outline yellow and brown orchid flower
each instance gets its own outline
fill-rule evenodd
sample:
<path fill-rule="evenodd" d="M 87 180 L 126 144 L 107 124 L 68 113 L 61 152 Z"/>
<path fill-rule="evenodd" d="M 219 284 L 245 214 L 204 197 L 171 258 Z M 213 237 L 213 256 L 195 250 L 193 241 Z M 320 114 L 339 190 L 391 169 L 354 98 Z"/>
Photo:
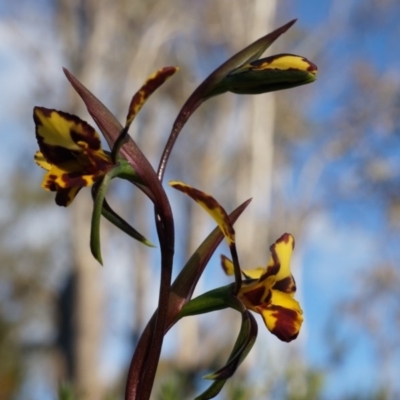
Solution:
<path fill-rule="evenodd" d="M 303 320 L 303 314 L 299 304 L 294 298 L 296 290 L 296 285 L 290 269 L 290 261 L 295 242 L 292 235 L 285 233 L 270 247 L 271 257 L 266 267 L 260 267 L 248 270 L 242 270 L 243 275 L 246 280 L 244 280 L 237 296 L 244 304 L 249 309 L 261 315 L 268 329 L 282 341 L 289 342 L 298 336 Z M 234 274 L 233 263 L 227 257 L 223 256 L 221 258 L 223 270 L 229 275 Z"/>
<path fill-rule="evenodd" d="M 125 138 L 132 122 L 151 94 L 171 76 L 178 70 L 174 67 L 165 67 L 152 74 L 133 97 L 130 104 L 125 126 L 122 131 L 120 140 L 114 139 L 113 157 L 102 149 L 99 135 L 89 124 L 78 117 L 65 112 L 35 106 L 33 115 L 36 128 L 36 136 L 40 151 L 36 152 L 34 159 L 36 163 L 47 171 L 41 186 L 47 190 L 56 192 L 56 203 L 61 206 L 69 206 L 82 187 L 89 186 L 102 177 L 116 164 L 119 149 Z M 108 132 L 103 132 L 107 140 L 110 141 Z M 115 141 L 119 143 L 115 147 Z"/>
<path fill-rule="evenodd" d="M 61 206 L 69 206 L 82 187 L 90 186 L 98 179 L 106 174 L 113 166 L 110 156 L 102 149 L 99 135 L 90 125 L 76 116 L 64 112 L 42 107 L 35 107 L 33 116 L 36 127 L 36 136 L 40 151 L 37 151 L 34 157 L 36 163 L 47 171 L 42 182 L 42 187 L 47 190 L 56 192 L 56 203 Z"/>
<path fill-rule="evenodd" d="M 237 270 L 240 266 L 236 250 L 234 229 L 225 210 L 212 196 L 181 182 L 173 181 L 169 185 L 191 197 L 207 211 L 217 223 L 227 242 L 231 251 L 233 262 L 223 255 L 222 260 L 222 265 L 226 273 L 230 275 L 235 274 L 235 284 L 233 288 L 233 295 L 239 299 L 247 309 L 260 314 L 269 330 L 281 340 L 289 343 L 298 336 L 303 320 L 302 311 L 299 304 L 294 298 L 296 287 L 295 282 L 290 270 L 290 260 L 294 245 L 294 237 L 286 232 L 270 247 L 271 253 L 271 258 L 265 269 L 261 267 L 248 270 L 240 270 L 246 280 L 237 279 Z"/>
<path fill-rule="evenodd" d="M 33 114 L 36 130 L 36 136 L 39 148 L 34 157 L 36 163 L 47 171 L 42 182 L 42 187 L 47 190 L 56 192 L 56 203 L 61 206 L 69 206 L 83 186 L 91 186 L 94 203 L 92 215 L 91 244 L 92 254 L 102 264 L 100 249 L 100 220 L 101 214 L 130 236 L 149 246 L 154 245 L 112 210 L 104 198 L 110 181 L 116 177 L 128 180 L 137 186 L 154 202 L 156 197 L 155 188 L 161 191 L 157 176 L 146 158 L 131 140 L 130 152 L 120 151 L 126 141 L 129 128 L 136 115 L 152 93 L 177 71 L 177 67 L 165 67 L 152 74 L 134 95 L 129 106 L 125 127 L 122 127 L 104 105 L 67 71 L 66 75 L 85 102 L 91 115 L 98 125 L 113 151 L 107 152 L 102 149 L 99 135 L 92 126 L 78 117 L 62 111 L 35 106 Z M 154 178 L 150 183 L 149 176 Z M 138 172 L 136 166 L 140 167 Z"/>

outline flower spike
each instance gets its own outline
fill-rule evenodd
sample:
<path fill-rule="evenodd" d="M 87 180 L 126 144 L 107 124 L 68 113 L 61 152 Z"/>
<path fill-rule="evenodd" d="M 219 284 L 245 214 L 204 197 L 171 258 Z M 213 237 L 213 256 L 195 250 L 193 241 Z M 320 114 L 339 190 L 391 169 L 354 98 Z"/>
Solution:
<path fill-rule="evenodd" d="M 134 141 L 129 136 L 127 141 L 121 146 L 120 153 L 133 168 L 142 183 L 138 187 L 142 189 L 153 202 L 155 206 L 156 222 L 161 254 L 161 275 L 157 317 L 154 327 L 152 340 L 144 361 L 139 385 L 128 383 L 130 390 L 134 387 L 143 398 L 149 397 L 162 347 L 165 326 L 167 318 L 168 304 L 174 252 L 174 222 L 169 201 L 156 173 L 148 160 Z M 95 121 L 112 149 L 123 128 L 116 118 L 104 104 L 68 71 L 64 69 L 65 75 L 84 102 L 89 113 Z"/>

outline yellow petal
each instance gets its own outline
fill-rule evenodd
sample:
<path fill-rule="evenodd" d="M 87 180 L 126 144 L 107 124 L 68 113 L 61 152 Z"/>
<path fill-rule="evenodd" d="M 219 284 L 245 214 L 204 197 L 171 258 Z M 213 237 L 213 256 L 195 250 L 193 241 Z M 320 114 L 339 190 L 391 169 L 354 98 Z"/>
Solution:
<path fill-rule="evenodd" d="M 271 289 L 274 282 L 274 277 L 272 276 L 261 282 L 256 281 L 248 282 L 243 282 L 239 292 L 238 296 L 248 309 L 258 312 L 257 307 L 265 303 L 269 303 L 272 293 Z"/>
<path fill-rule="evenodd" d="M 53 165 L 51 169 L 46 173 L 43 179 L 42 186 L 44 188 L 51 191 L 55 191 L 59 188 L 66 188 L 90 186 L 92 185 L 96 177 L 92 175 L 83 175 L 79 173 L 79 170 L 67 169 L 63 169 Z"/>
<path fill-rule="evenodd" d="M 251 269 L 241 270 L 245 278 L 250 279 L 258 279 L 265 271 L 266 270 L 262 267 L 256 267 L 258 268 Z M 234 268 L 233 263 L 230 259 L 223 255 L 221 255 L 221 265 L 224 271 L 227 275 L 233 275 L 234 273 Z"/>
<path fill-rule="evenodd" d="M 56 160 L 49 159 L 53 157 L 57 158 L 57 154 L 52 154 L 55 152 L 54 147 L 73 151 L 82 152 L 81 147 L 77 142 L 85 142 L 93 150 L 101 150 L 101 144 L 99 136 L 95 130 L 88 124 L 76 116 L 64 112 L 42 107 L 34 107 L 34 119 L 36 127 L 36 134 L 40 149 L 48 161 L 56 164 Z"/>
<path fill-rule="evenodd" d="M 257 267 L 255 268 L 242 270 L 243 275 L 248 279 L 259 279 L 265 271 L 265 268 L 261 267 Z"/>
<path fill-rule="evenodd" d="M 52 110 L 40 107 L 35 107 L 34 112 L 34 118 L 37 130 L 37 135 L 41 137 L 45 145 L 57 146 L 71 150 L 80 150 L 80 148 L 71 136 L 71 128 L 75 128 L 78 127 L 78 123 L 72 119 L 72 114 L 70 119 L 67 119 L 64 114 L 55 110 Z"/>
<path fill-rule="evenodd" d="M 128 113 L 126 121 L 125 129 L 128 130 L 132 122 L 136 116 L 151 94 L 179 69 L 178 67 L 165 67 L 151 74 L 143 85 L 139 90 L 133 97 L 130 104 Z"/>
<path fill-rule="evenodd" d="M 316 77 L 318 71 L 316 66 L 304 57 L 291 54 L 282 54 L 280 55 L 273 56 L 265 58 L 265 61 L 261 60 L 256 61 L 250 64 L 253 71 L 264 71 L 269 69 L 274 70 L 295 70 L 308 72 Z M 246 65 L 245 65 L 240 68 L 246 68 Z"/>
<path fill-rule="evenodd" d="M 272 295 L 269 302 L 256 307 L 257 312 L 261 314 L 268 329 L 282 341 L 289 342 L 297 337 L 303 321 L 302 311 L 298 302 L 288 294 L 280 292 L 281 291 L 272 290 Z"/>
<path fill-rule="evenodd" d="M 227 275 L 233 275 L 234 273 L 234 268 L 233 263 L 230 259 L 223 255 L 221 255 L 221 265 L 224 271 Z"/>
<path fill-rule="evenodd" d="M 52 168 L 52 164 L 48 163 L 45 159 L 43 155 L 40 151 L 37 151 L 34 156 L 34 160 L 39 166 L 48 171 Z"/>
<path fill-rule="evenodd" d="M 266 272 L 267 276 L 272 275 L 276 275 L 276 280 L 281 280 L 286 278 L 291 277 L 290 264 L 291 257 L 294 246 L 294 239 L 291 234 L 285 233 L 270 247 L 271 257 L 267 266 Z"/>
<path fill-rule="evenodd" d="M 169 184 L 176 189 L 186 194 L 194 200 L 201 206 L 205 209 L 218 225 L 229 245 L 235 243 L 235 233 L 233 227 L 231 223 L 228 215 L 223 207 L 210 195 L 192 187 L 182 182 L 176 181 L 170 181 Z"/>

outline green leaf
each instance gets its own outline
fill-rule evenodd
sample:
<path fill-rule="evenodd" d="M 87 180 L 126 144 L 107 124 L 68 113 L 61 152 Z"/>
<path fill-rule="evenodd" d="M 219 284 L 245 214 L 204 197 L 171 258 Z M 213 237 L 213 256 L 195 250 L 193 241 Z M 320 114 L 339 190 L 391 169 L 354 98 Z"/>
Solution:
<path fill-rule="evenodd" d="M 217 380 L 225 380 L 231 377 L 236 371 L 239 366 L 247 356 L 254 344 L 257 336 L 258 330 L 257 324 L 250 311 L 247 310 L 242 313 L 242 323 L 240 332 L 234 347 L 226 365 L 219 370 L 211 374 L 204 376 L 204 379 Z"/>
<path fill-rule="evenodd" d="M 227 379 L 231 377 L 246 357 L 253 346 L 257 337 L 258 329 L 257 324 L 253 316 L 248 310 L 242 311 L 242 321 L 241 328 L 233 349 L 227 363 L 224 367 L 217 371 L 204 377 L 206 379 L 216 380 L 208 389 L 194 400 L 206 400 L 214 398 L 222 389 Z M 237 310 L 243 306 L 237 305 Z M 238 299 L 237 302 L 241 303 Z"/>
<path fill-rule="evenodd" d="M 127 162 L 118 164 L 107 173 L 103 178 L 103 179 L 95 184 L 92 189 L 92 194 L 94 198 L 94 205 L 92 215 L 91 226 L 90 245 L 91 251 L 96 260 L 103 265 L 101 253 L 100 232 L 100 220 L 102 215 L 112 223 L 133 238 L 146 245 L 151 247 L 155 247 L 154 245 L 111 209 L 105 199 L 105 195 L 107 191 L 110 181 L 115 177 L 123 177 L 126 179 L 130 176 L 135 180 L 135 172 Z"/>
<path fill-rule="evenodd" d="M 155 248 L 156 246 L 152 242 L 147 239 L 136 230 L 127 222 L 114 211 L 107 202 L 105 198 L 103 204 L 102 214 L 106 219 L 125 233 L 129 236 L 147 246 Z"/>
<path fill-rule="evenodd" d="M 189 316 L 192 316 L 215 311 L 225 309 L 232 306 L 232 291 L 233 285 L 231 284 L 210 291 L 203 294 L 191 300 L 185 304 L 178 315 L 178 319 Z"/>
<path fill-rule="evenodd" d="M 229 307 L 241 312 L 242 318 L 241 328 L 233 349 L 226 365 L 217 371 L 204 377 L 204 379 L 216 380 L 215 382 L 195 400 L 206 400 L 215 397 L 222 389 L 227 379 L 231 377 L 246 357 L 254 344 L 257 336 L 258 330 L 257 324 L 254 318 L 248 310 L 244 307 L 243 303 L 232 295 L 234 285 L 231 284 L 208 292 L 192 300 L 185 304 L 178 315 L 178 319 L 186 317 L 224 309 Z"/>

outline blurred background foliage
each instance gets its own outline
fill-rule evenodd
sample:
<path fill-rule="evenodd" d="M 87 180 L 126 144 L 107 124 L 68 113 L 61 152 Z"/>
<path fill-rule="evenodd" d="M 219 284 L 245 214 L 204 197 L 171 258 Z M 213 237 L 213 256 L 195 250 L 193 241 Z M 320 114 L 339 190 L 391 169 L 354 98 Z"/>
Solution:
<path fill-rule="evenodd" d="M 310 1 L 218 0 L 39 0 L 22 0 L 0 4 L 1 165 L 0 218 L 0 399 L 55 399 L 61 381 L 73 383 L 60 388 L 60 399 L 121 399 L 126 372 L 136 340 L 155 306 L 158 280 L 158 254 L 129 240 L 105 222 L 103 226 L 104 269 L 95 263 L 88 250 L 90 197 L 86 190 L 67 210 L 56 207 L 53 196 L 40 188 L 42 172 L 34 166 L 32 157 L 36 149 L 31 109 L 37 104 L 70 112 L 90 120 L 83 106 L 64 78 L 61 67 L 66 66 L 123 121 L 131 97 L 150 73 L 165 65 L 178 65 L 181 70 L 150 99 L 129 131 L 155 167 L 174 118 L 187 97 L 210 71 L 247 44 L 293 18 L 301 18 L 267 53 L 290 52 L 303 55 L 319 65 L 319 80 L 312 85 L 277 93 L 251 97 L 227 94 L 205 103 L 187 124 L 173 152 L 166 178 L 182 180 L 214 195 L 229 211 L 250 196 L 254 201 L 237 225 L 240 258 L 244 268 L 267 263 L 270 244 L 286 230 L 297 238 L 294 272 L 298 281 L 307 322 L 297 342 L 284 347 L 260 328 L 259 342 L 219 399 L 394 399 L 400 396 L 398 380 L 400 307 L 398 292 L 400 281 L 400 101 L 399 2 L 395 0 Z M 221 366 L 229 354 L 239 322 L 233 312 L 219 312 L 209 316 L 184 320 L 168 334 L 153 399 L 190 399 L 207 386 L 200 376 Z M 169 190 L 177 225 L 176 271 L 214 225 L 194 204 Z M 155 239 L 151 206 L 138 192 L 120 182 L 113 184 L 110 203 L 148 237 Z M 227 282 L 215 257 L 199 286 L 199 292 Z M 361 373 L 366 364 L 374 371 L 372 380 Z"/>

